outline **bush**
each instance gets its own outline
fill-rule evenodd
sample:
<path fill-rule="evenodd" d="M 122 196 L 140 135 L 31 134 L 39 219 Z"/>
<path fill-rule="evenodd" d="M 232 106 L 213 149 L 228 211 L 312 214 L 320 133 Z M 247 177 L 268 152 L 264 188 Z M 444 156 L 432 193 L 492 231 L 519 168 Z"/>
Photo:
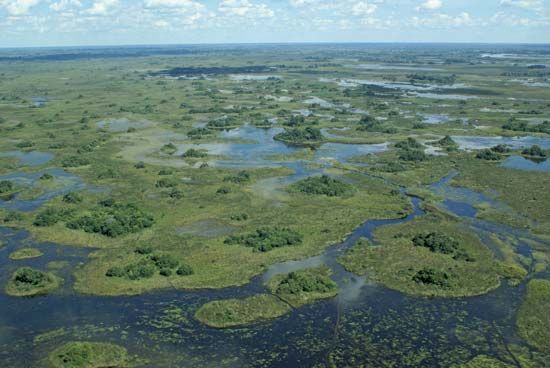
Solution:
<path fill-rule="evenodd" d="M 74 204 L 81 203 L 83 200 L 83 198 L 79 193 L 75 192 L 71 192 L 69 193 L 68 193 L 63 196 L 63 202 L 68 203 Z"/>
<path fill-rule="evenodd" d="M 286 295 L 290 294 L 294 295 L 298 295 L 305 292 L 327 293 L 336 290 L 336 283 L 328 277 L 308 272 L 290 272 L 286 277 L 282 279 L 275 291 L 279 295 Z"/>
<path fill-rule="evenodd" d="M 529 124 L 528 122 L 524 121 L 511 120 L 502 126 L 503 129 L 515 131 L 544 133 L 550 134 L 550 121 L 545 121 L 540 124 Z"/>
<path fill-rule="evenodd" d="M 298 143 L 298 144 L 311 142 L 312 143 L 316 143 L 324 140 L 321 131 L 316 128 L 308 127 L 304 129 L 285 129 L 285 131 L 274 136 L 274 140 L 278 140 L 293 143 Z"/>
<path fill-rule="evenodd" d="M 235 175 L 226 176 L 224 179 L 224 182 L 230 182 L 238 184 L 240 184 L 251 181 L 250 180 L 250 175 L 246 170 L 245 172 L 244 170 L 239 172 Z"/>
<path fill-rule="evenodd" d="M 489 149 L 484 149 L 477 153 L 475 157 L 478 159 L 480 159 L 492 161 L 497 161 L 501 159 L 501 155 Z"/>
<path fill-rule="evenodd" d="M 66 220 L 72 215 L 72 211 L 66 209 L 48 208 L 38 213 L 33 223 L 36 226 L 43 227 L 52 226 L 60 221 Z"/>
<path fill-rule="evenodd" d="M 16 189 L 14 183 L 8 180 L 1 180 L 0 183 L 0 194 L 3 194 L 11 192 Z"/>
<path fill-rule="evenodd" d="M 303 240 L 303 236 L 298 232 L 285 228 L 273 227 L 275 228 L 264 228 L 258 229 L 254 232 L 248 234 L 237 236 L 229 236 L 224 242 L 225 244 L 234 245 L 241 245 L 253 248 L 258 251 L 266 252 L 276 248 L 301 244 Z"/>
<path fill-rule="evenodd" d="M 162 254 L 164 255 L 152 255 L 150 258 L 156 266 L 160 269 L 171 269 L 175 268 L 179 265 L 179 261 L 177 260 L 172 256 L 167 254 Z"/>
<path fill-rule="evenodd" d="M 176 274 L 180 276 L 186 276 L 194 274 L 194 271 L 190 265 L 186 264 L 181 264 L 179 268 L 177 269 Z"/>
<path fill-rule="evenodd" d="M 400 153 L 399 158 L 400 160 L 412 162 L 419 162 L 427 160 L 428 158 L 424 151 L 415 149 L 411 150 L 405 150 Z"/>
<path fill-rule="evenodd" d="M 491 150 L 492 151 L 497 153 L 504 154 L 510 152 L 510 150 L 508 146 L 503 144 L 499 144 L 497 145 L 492 147 Z"/>
<path fill-rule="evenodd" d="M 211 134 L 211 132 L 209 129 L 205 128 L 192 128 L 187 134 L 190 138 L 195 139 L 199 139 L 203 137 L 204 136 Z"/>
<path fill-rule="evenodd" d="M 14 281 L 17 287 L 22 285 L 36 287 L 42 286 L 47 283 L 51 282 L 51 278 L 45 273 L 41 271 L 28 267 L 24 267 L 17 270 L 14 276 Z"/>
<path fill-rule="evenodd" d="M 161 277 L 162 276 L 168 277 L 172 275 L 172 270 L 168 269 L 161 269 L 159 273 L 160 273 Z"/>
<path fill-rule="evenodd" d="M 75 167 L 84 166 L 90 164 L 90 161 L 86 158 L 78 156 L 71 156 L 64 158 L 61 163 L 63 167 Z"/>
<path fill-rule="evenodd" d="M 202 150 L 195 149 L 191 148 L 182 154 L 182 157 L 185 158 L 203 158 L 208 156 L 208 154 L 206 151 Z"/>
<path fill-rule="evenodd" d="M 137 169 L 144 169 L 145 167 L 145 163 L 142 161 L 141 161 L 137 163 L 133 166 Z"/>
<path fill-rule="evenodd" d="M 449 254 L 454 253 L 458 249 L 459 243 L 455 239 L 444 234 L 439 233 L 435 232 L 428 232 L 430 233 L 418 234 L 412 239 L 413 245 L 418 246 L 425 247 L 436 253 Z"/>
<path fill-rule="evenodd" d="M 395 144 L 395 147 L 398 148 L 405 150 L 411 150 L 422 149 L 423 147 L 424 146 L 413 138 L 410 137 L 405 140 L 399 142 Z"/>
<path fill-rule="evenodd" d="M 151 246 L 149 245 L 145 245 L 141 246 L 138 246 L 135 250 L 134 252 L 141 255 L 146 255 L 151 254 L 153 250 Z"/>
<path fill-rule="evenodd" d="M 219 194 L 223 194 L 221 195 L 228 194 L 231 192 L 231 189 L 228 187 L 221 187 L 217 189 L 216 193 Z"/>
<path fill-rule="evenodd" d="M 343 182 L 325 175 L 315 177 L 309 177 L 294 184 L 293 187 L 300 192 L 308 194 L 323 195 L 332 197 L 337 196 L 343 196 L 353 192 L 354 189 L 352 185 Z"/>
<path fill-rule="evenodd" d="M 234 214 L 230 216 L 230 219 L 234 221 L 244 221 L 248 220 L 249 217 L 248 214 L 244 213 L 239 213 L 241 214 Z"/>
<path fill-rule="evenodd" d="M 449 276 L 446 272 L 433 268 L 424 268 L 417 272 L 412 278 L 415 282 L 424 284 L 428 285 L 432 285 L 440 287 L 449 287 Z"/>
<path fill-rule="evenodd" d="M 533 156 L 542 157 L 546 157 L 546 153 L 543 151 L 541 147 L 537 145 L 534 145 L 530 148 L 524 149 L 522 152 L 523 155 Z"/>
<path fill-rule="evenodd" d="M 180 199 L 184 197 L 184 192 L 176 188 L 173 188 L 168 194 L 169 197 L 175 199 Z"/>
<path fill-rule="evenodd" d="M 154 223 L 153 217 L 145 213 L 136 206 L 132 204 L 115 204 L 111 206 L 104 206 L 96 210 L 90 215 L 86 215 L 71 221 L 67 225 L 70 229 L 81 230 L 90 233 L 98 233 L 110 237 L 116 237 L 130 233 L 134 233 L 146 228 L 151 227 Z"/>
<path fill-rule="evenodd" d="M 54 178 L 51 174 L 45 173 L 44 174 L 40 176 L 39 180 L 52 180 Z"/>
<path fill-rule="evenodd" d="M 168 143 L 161 148 L 161 152 L 171 155 L 177 152 L 177 147 L 172 143 Z"/>
<path fill-rule="evenodd" d="M 157 181 L 156 186 L 158 188 L 171 188 L 176 187 L 179 183 L 179 181 L 177 179 L 173 178 L 164 178 Z"/>
<path fill-rule="evenodd" d="M 169 169 L 161 169 L 158 174 L 159 176 L 172 175 L 173 173 L 173 171 Z"/>

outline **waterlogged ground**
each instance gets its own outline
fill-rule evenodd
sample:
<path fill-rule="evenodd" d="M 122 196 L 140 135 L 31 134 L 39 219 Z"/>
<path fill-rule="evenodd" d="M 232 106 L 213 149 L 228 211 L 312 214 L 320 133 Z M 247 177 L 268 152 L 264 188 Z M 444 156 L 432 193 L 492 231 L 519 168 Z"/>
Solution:
<path fill-rule="evenodd" d="M 399 57 L 382 48 L 371 54 L 367 46 L 344 46 L 347 56 L 336 46 L 283 47 L 276 49 L 197 50 L 185 57 L 151 57 L 95 61 L 67 60 L 71 67 L 50 61 L 0 64 L 4 81 L 0 114 L 0 258 L 0 362 L 2 367 L 49 367 L 48 354 L 71 341 L 109 342 L 127 348 L 132 367 L 469 367 L 482 360 L 508 367 L 549 367 L 550 351 L 529 339 L 529 330 L 517 317 L 531 280 L 550 280 L 549 132 L 543 129 L 550 116 L 550 95 L 545 85 L 548 72 L 528 65 L 549 62 L 544 53 L 487 49 L 461 47 L 451 62 L 444 48 L 417 49 L 404 47 Z M 427 228 L 426 220 L 479 240 L 481 269 L 487 269 L 494 281 L 483 290 L 465 285 L 451 289 L 415 285 L 408 290 L 384 277 L 384 271 L 403 276 L 405 260 L 394 254 L 388 270 L 363 267 L 370 250 L 358 248 L 363 244 L 381 251 L 411 227 Z M 209 328 L 195 318 L 196 311 L 208 302 L 273 293 L 267 285 L 274 277 L 327 265 L 337 286 L 338 296 L 308 303 L 274 319 L 228 329 Z M 111 203 L 131 203 L 155 219 L 151 227 L 117 237 L 68 228 L 67 223 L 78 216 L 101 215 Z M 133 280 L 106 276 L 106 270 L 137 258 L 136 247 L 173 256 L 192 267 L 194 274 L 162 276 Z M 289 227 L 304 236 L 302 244 L 259 252 L 243 246 L 223 243 L 229 236 L 247 234 L 269 226 Z M 3 291 L 16 270 L 25 266 L 51 273 L 64 280 L 58 289 L 36 297 L 12 297 Z M 349 194 L 332 196 L 300 193 L 295 185 L 305 178 L 326 175 L 354 188 Z M 276 136 L 294 128 L 320 130 L 315 142 L 282 143 Z M 27 248 L 37 249 L 39 257 L 18 259 L 9 256 Z M 43 97 L 35 96 L 37 76 L 44 82 Z M 42 221 L 44 210 L 57 215 L 54 222 Z M 532 314 L 543 325 L 546 314 Z M 535 305 L 533 311 L 547 310 L 547 306 Z M 491 154 L 482 150 L 502 146 Z"/>

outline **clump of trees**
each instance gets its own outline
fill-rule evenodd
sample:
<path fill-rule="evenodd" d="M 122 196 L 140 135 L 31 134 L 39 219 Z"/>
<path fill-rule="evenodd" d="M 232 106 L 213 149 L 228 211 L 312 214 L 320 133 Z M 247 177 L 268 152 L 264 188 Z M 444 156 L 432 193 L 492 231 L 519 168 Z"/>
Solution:
<path fill-rule="evenodd" d="M 439 253 L 447 255 L 452 255 L 454 260 L 461 260 L 469 262 L 475 261 L 475 259 L 469 256 L 464 250 L 460 248 L 459 242 L 454 238 L 442 233 L 436 232 L 428 232 L 415 235 L 412 240 L 414 246 L 427 248 L 434 253 Z"/>
<path fill-rule="evenodd" d="M 81 203 L 83 200 L 83 199 L 82 195 L 77 192 L 72 192 L 65 194 L 63 197 L 63 202 L 73 204 Z"/>
<path fill-rule="evenodd" d="M 373 117 L 369 115 L 364 115 L 359 122 L 359 126 L 355 129 L 358 131 L 371 132 L 378 132 L 392 134 L 396 133 L 398 129 L 391 127 L 387 127 L 381 122 L 377 120 Z"/>
<path fill-rule="evenodd" d="M 138 261 L 123 267 L 116 266 L 108 269 L 105 275 L 108 277 L 113 277 L 126 278 L 130 280 L 138 280 L 153 277 L 156 273 L 166 277 L 171 276 L 174 272 L 180 276 L 186 276 L 195 273 L 190 265 L 181 262 L 171 255 L 167 254 L 152 254 L 152 248 L 145 246 L 136 248 L 135 253 L 143 257 Z"/>
<path fill-rule="evenodd" d="M 16 287 L 22 287 L 26 288 L 31 287 L 42 287 L 52 282 L 52 278 L 46 273 L 29 267 L 22 267 L 15 272 L 13 279 Z"/>
<path fill-rule="evenodd" d="M 65 158 L 64 158 L 61 163 L 63 167 L 75 167 L 84 166 L 90 164 L 90 160 L 86 158 L 79 156 L 69 156 Z"/>
<path fill-rule="evenodd" d="M 0 183 L 0 194 L 4 194 L 9 193 L 15 190 L 15 185 L 12 181 L 6 180 L 1 180 Z"/>
<path fill-rule="evenodd" d="M 65 221 L 69 219 L 73 215 L 73 211 L 68 209 L 62 208 L 46 208 L 37 214 L 33 223 L 35 226 L 42 227 L 52 226 L 61 221 Z"/>
<path fill-rule="evenodd" d="M 168 143 L 161 148 L 161 152 L 171 155 L 177 152 L 177 146 L 176 146 L 172 143 Z"/>
<path fill-rule="evenodd" d="M 286 126 L 295 127 L 302 125 L 305 123 L 305 119 L 303 115 L 291 115 L 290 117 L 285 123 Z"/>
<path fill-rule="evenodd" d="M 450 278 L 449 274 L 436 268 L 429 267 L 425 267 L 417 272 L 412 279 L 417 283 L 436 286 L 441 287 L 450 287 Z"/>
<path fill-rule="evenodd" d="M 237 213 L 239 214 L 234 214 L 230 216 L 230 219 L 234 221 L 244 221 L 248 220 L 249 217 L 248 214 L 244 213 Z"/>
<path fill-rule="evenodd" d="M 483 149 L 477 153 L 475 157 L 478 159 L 481 159 L 491 161 L 496 161 L 501 160 L 502 156 L 499 154 L 495 152 L 490 149 Z"/>
<path fill-rule="evenodd" d="M 237 173 L 237 174 L 224 177 L 224 182 L 231 182 L 236 184 L 240 184 L 245 183 L 250 181 L 251 179 L 249 172 L 242 170 Z"/>
<path fill-rule="evenodd" d="M 208 156 L 208 153 L 206 151 L 198 149 L 191 148 L 182 154 L 183 159 L 184 158 L 203 158 L 207 156 Z"/>
<path fill-rule="evenodd" d="M 524 149 L 522 152 L 523 155 L 538 157 L 546 157 L 546 153 L 545 152 L 541 147 L 537 145 L 533 145 L 532 147 Z"/>
<path fill-rule="evenodd" d="M 395 144 L 395 147 L 404 150 L 416 150 L 423 149 L 423 145 L 415 139 L 411 137 L 406 138 L 408 139 L 399 142 Z"/>
<path fill-rule="evenodd" d="M 190 130 L 187 134 L 190 138 L 195 139 L 201 139 L 201 138 L 210 134 L 211 134 L 211 131 L 209 129 L 201 127 L 202 128 L 194 128 Z"/>
<path fill-rule="evenodd" d="M 336 283 L 327 276 L 310 272 L 291 272 L 284 277 L 276 288 L 275 293 L 281 295 L 298 295 L 302 293 L 314 292 L 321 293 L 326 293 L 334 291 L 337 287 Z"/>
<path fill-rule="evenodd" d="M 448 151 L 453 151 L 458 149 L 458 144 L 448 135 L 445 136 L 445 137 L 439 140 L 434 145 L 439 146 L 444 148 Z"/>
<path fill-rule="evenodd" d="M 120 204 L 110 200 L 100 202 L 100 206 L 93 211 L 91 215 L 85 215 L 67 222 L 67 227 L 71 229 L 84 231 L 90 233 L 96 233 L 113 238 L 131 233 L 134 233 L 150 227 L 154 224 L 154 218 L 133 204 Z"/>
<path fill-rule="evenodd" d="M 292 129 L 285 129 L 285 131 L 278 134 L 274 136 L 275 140 L 298 144 L 310 143 L 312 144 L 320 142 L 324 140 L 324 138 L 320 130 L 316 128 L 311 127 L 307 127 L 303 129 L 296 128 Z"/>
<path fill-rule="evenodd" d="M 325 175 L 322 176 L 310 177 L 304 179 L 292 185 L 292 188 L 298 191 L 307 194 L 324 195 L 331 197 L 348 195 L 354 191 L 354 187 L 351 185 Z"/>
<path fill-rule="evenodd" d="M 550 121 L 545 121 L 539 124 L 530 124 L 525 121 L 519 121 L 512 118 L 510 121 L 502 126 L 503 129 L 515 131 L 528 132 L 543 133 L 550 134 Z"/>
<path fill-rule="evenodd" d="M 207 128 L 212 129 L 226 129 L 231 128 L 236 126 L 236 118 L 234 117 L 225 116 L 220 118 L 211 120 L 206 124 Z"/>
<path fill-rule="evenodd" d="M 510 152 L 510 149 L 507 145 L 503 144 L 499 144 L 490 148 L 491 150 L 492 151 L 501 154 L 505 154 Z"/>
<path fill-rule="evenodd" d="M 288 228 L 270 227 L 263 227 L 251 233 L 242 235 L 234 235 L 225 239 L 224 243 L 230 245 L 241 245 L 249 247 L 261 252 L 266 252 L 276 248 L 298 245 L 302 243 L 303 239 L 303 235 L 295 231 Z"/>
<path fill-rule="evenodd" d="M 395 144 L 395 147 L 399 149 L 399 159 L 403 161 L 416 162 L 424 161 L 428 159 L 428 157 L 425 153 L 423 149 L 423 145 L 417 141 L 413 138 L 410 137 L 405 140 L 399 142 Z"/>

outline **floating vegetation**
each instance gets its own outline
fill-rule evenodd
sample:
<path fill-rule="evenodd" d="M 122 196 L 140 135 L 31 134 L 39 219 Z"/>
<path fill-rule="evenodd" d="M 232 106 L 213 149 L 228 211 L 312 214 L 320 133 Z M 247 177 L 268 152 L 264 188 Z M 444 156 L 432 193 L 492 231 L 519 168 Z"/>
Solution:
<path fill-rule="evenodd" d="M 53 368 L 98 368 L 102 367 L 121 368 L 129 366 L 130 360 L 126 349 L 117 345 L 108 343 L 75 341 L 64 344 L 49 354 L 48 361 Z"/>

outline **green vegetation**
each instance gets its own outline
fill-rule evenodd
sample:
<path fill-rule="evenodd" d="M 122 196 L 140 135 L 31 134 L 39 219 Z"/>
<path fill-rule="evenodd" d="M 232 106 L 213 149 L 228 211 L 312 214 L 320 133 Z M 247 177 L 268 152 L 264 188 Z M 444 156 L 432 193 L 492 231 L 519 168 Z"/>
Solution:
<path fill-rule="evenodd" d="M 5 289 L 7 294 L 14 296 L 30 296 L 46 294 L 58 288 L 62 284 L 63 280 L 52 273 L 45 272 L 28 267 L 22 267 L 15 271 L 8 282 Z"/>
<path fill-rule="evenodd" d="M 110 237 L 117 237 L 131 233 L 139 232 L 143 229 L 151 227 L 154 223 L 153 217 L 141 210 L 134 204 L 103 203 L 103 205 L 97 208 L 92 214 L 82 216 L 68 222 L 67 227 L 71 229 L 84 231 L 90 233 L 98 233 Z"/>
<path fill-rule="evenodd" d="M 208 156 L 208 154 L 206 151 L 192 148 L 191 148 L 182 154 L 183 159 L 184 158 L 203 158 Z"/>
<path fill-rule="evenodd" d="M 197 310 L 195 317 L 201 322 L 211 327 L 222 328 L 241 326 L 260 321 L 276 318 L 288 313 L 291 309 L 289 305 L 273 295 L 265 294 L 261 294 L 242 299 L 232 299 L 213 301 L 206 304 Z"/>
<path fill-rule="evenodd" d="M 550 316 L 548 313 L 548 306 L 550 302 L 550 281 L 541 279 L 534 279 L 529 282 L 527 286 L 527 292 L 526 297 L 519 310 L 517 318 L 517 324 L 520 335 L 528 341 L 532 345 L 541 351 L 550 352 L 550 346 L 548 342 L 550 338 Z"/>
<path fill-rule="evenodd" d="M 525 121 L 520 121 L 512 119 L 507 123 L 502 126 L 502 128 L 508 130 L 524 132 L 539 133 L 543 133 L 550 134 L 550 121 L 545 121 L 540 124 L 530 124 Z"/>
<path fill-rule="evenodd" d="M 292 144 L 318 144 L 324 140 L 322 133 L 318 128 L 307 127 L 303 129 L 298 128 L 290 129 L 285 129 L 285 131 L 276 135 L 275 135 L 274 139 L 277 140 Z"/>
<path fill-rule="evenodd" d="M 251 178 L 249 172 L 242 170 L 244 171 L 239 171 L 237 174 L 224 177 L 224 181 L 233 183 L 237 184 L 241 184 L 245 183 L 250 182 Z"/>
<path fill-rule="evenodd" d="M 54 368 L 99 368 L 103 367 L 118 368 L 129 367 L 129 357 L 126 349 L 120 346 L 109 343 L 78 341 L 69 342 L 59 347 L 49 354 L 48 359 L 50 365 Z"/>
<path fill-rule="evenodd" d="M 176 146 L 172 143 L 168 143 L 161 148 L 161 152 L 162 152 L 169 155 L 171 155 L 178 151 L 177 146 Z"/>
<path fill-rule="evenodd" d="M 499 264 L 493 260 L 492 254 L 485 245 L 458 222 L 436 212 L 430 213 L 405 224 L 385 226 L 375 232 L 376 245 L 371 245 L 367 240 L 362 240 L 337 260 L 348 270 L 361 275 L 367 274 L 387 286 L 408 294 L 434 296 L 456 297 L 483 294 L 500 285 L 499 277 L 503 276 Z"/>
<path fill-rule="evenodd" d="M 15 185 L 12 181 L 6 180 L 1 180 L 0 183 L 0 194 L 6 194 L 11 192 L 15 190 Z"/>
<path fill-rule="evenodd" d="M 310 177 L 297 182 L 291 186 L 291 190 L 307 194 L 320 195 L 325 195 L 331 197 L 348 195 L 354 192 L 354 187 L 351 185 L 325 175 L 322 176 Z"/>
<path fill-rule="evenodd" d="M 148 247 L 136 248 L 136 254 L 146 256 L 141 258 L 136 262 L 123 267 L 117 266 L 108 269 L 105 276 L 110 277 L 114 277 L 125 278 L 133 281 L 143 279 L 147 279 L 153 277 L 157 272 L 164 277 L 171 276 L 174 270 L 178 276 L 186 276 L 194 274 L 192 267 L 184 263 L 182 263 L 169 254 L 151 254 L 152 249 Z"/>
<path fill-rule="evenodd" d="M 65 158 L 64 158 L 61 163 L 63 167 L 68 167 L 66 168 L 85 166 L 90 164 L 90 160 L 84 157 L 78 156 L 69 156 Z"/>
<path fill-rule="evenodd" d="M 455 365 L 451 368 L 512 368 L 513 365 L 505 363 L 497 359 L 484 355 L 480 355 L 475 357 L 468 362 L 463 364 Z"/>
<path fill-rule="evenodd" d="M 524 155 L 536 157 L 546 157 L 546 153 L 542 149 L 541 147 L 537 145 L 534 145 L 531 147 L 523 150 L 522 153 Z"/>
<path fill-rule="evenodd" d="M 445 137 L 437 141 L 434 145 L 439 146 L 445 148 L 446 151 L 454 151 L 458 149 L 458 144 L 448 135 L 445 136 Z"/>
<path fill-rule="evenodd" d="M 320 299 L 333 298 L 338 292 L 336 283 L 330 278 L 331 272 L 329 268 L 324 266 L 322 267 L 292 272 L 287 274 L 274 276 L 268 283 L 269 287 L 273 293 L 289 304 L 296 308 Z"/>
<path fill-rule="evenodd" d="M 491 149 L 483 149 L 477 153 L 475 157 L 478 159 L 492 161 L 498 161 L 502 159 L 502 156 L 493 150 Z"/>
<path fill-rule="evenodd" d="M 21 260 L 35 258 L 42 256 L 43 254 L 39 249 L 33 248 L 21 248 L 11 253 L 9 257 L 12 260 Z"/>
<path fill-rule="evenodd" d="M 275 248 L 298 245 L 302 243 L 303 237 L 301 234 L 288 228 L 266 228 L 268 227 L 258 229 L 254 232 L 248 234 L 231 236 L 226 239 L 223 243 L 230 245 L 240 245 L 253 248 L 254 250 L 262 252 L 267 252 Z"/>

